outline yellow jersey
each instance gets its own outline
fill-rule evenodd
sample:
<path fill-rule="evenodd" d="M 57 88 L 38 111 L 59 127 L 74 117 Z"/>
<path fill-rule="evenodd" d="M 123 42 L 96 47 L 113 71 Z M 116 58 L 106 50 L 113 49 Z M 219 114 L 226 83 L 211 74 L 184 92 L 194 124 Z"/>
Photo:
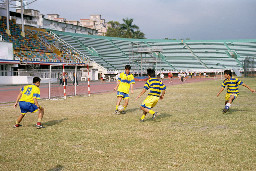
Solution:
<path fill-rule="evenodd" d="M 122 73 L 121 73 L 118 79 L 118 80 L 120 83 L 120 84 L 117 91 L 122 92 L 128 94 L 129 94 L 130 84 L 135 84 L 134 76 L 131 73 L 127 74 L 124 72 Z"/>
<path fill-rule="evenodd" d="M 34 102 L 33 98 L 40 99 L 40 91 L 39 87 L 38 87 L 34 85 L 28 85 L 26 86 L 25 86 L 20 89 L 22 93 L 22 96 L 19 101 L 29 102 L 34 104 Z"/>
<path fill-rule="evenodd" d="M 224 80 L 222 84 L 223 89 L 224 88 L 227 86 L 227 93 L 238 94 L 239 94 L 239 91 L 238 86 L 243 84 L 244 83 L 240 80 L 236 78 L 231 77 L 229 80 L 227 79 Z"/>

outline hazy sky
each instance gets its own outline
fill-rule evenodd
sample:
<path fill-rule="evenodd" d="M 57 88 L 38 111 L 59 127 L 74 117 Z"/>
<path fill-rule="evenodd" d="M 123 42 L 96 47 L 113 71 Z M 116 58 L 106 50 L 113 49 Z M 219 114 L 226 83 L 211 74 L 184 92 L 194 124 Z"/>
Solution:
<path fill-rule="evenodd" d="M 208 40 L 235 39 L 256 39 L 256 0 L 38 0 L 29 6 L 30 8 L 39 10 L 42 14 L 60 14 L 60 17 L 65 18 L 68 20 L 78 20 L 88 18 L 92 14 L 101 14 L 102 16 L 107 22 L 112 20 L 122 22 L 122 19 L 127 17 L 134 19 L 134 23 L 140 27 L 140 30 L 146 34 L 146 38 L 153 39 L 173 38 L 180 39 L 190 38 L 192 40 Z"/>

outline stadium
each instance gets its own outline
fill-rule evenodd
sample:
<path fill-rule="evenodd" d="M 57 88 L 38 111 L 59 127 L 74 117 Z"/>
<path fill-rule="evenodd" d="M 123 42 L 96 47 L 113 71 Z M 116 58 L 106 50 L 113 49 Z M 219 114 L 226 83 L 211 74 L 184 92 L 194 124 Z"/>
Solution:
<path fill-rule="evenodd" d="M 0 170 L 178 170 L 256 170 L 255 144 L 256 118 L 255 94 L 240 85 L 239 90 L 240 94 L 228 112 L 223 114 L 225 95 L 224 91 L 218 98 L 216 96 L 225 78 L 224 70 L 231 70 L 233 76 L 241 80 L 252 89 L 256 89 L 255 79 L 256 71 L 256 39 L 202 40 L 182 39 L 178 40 L 164 39 L 145 39 L 110 37 L 104 35 L 109 27 L 101 15 L 91 15 L 89 19 L 81 19 L 79 23 L 92 21 L 93 27 L 79 24 L 75 21 L 66 21 L 57 14 L 47 14 L 48 18 L 35 9 L 26 9 L 26 3 L 38 3 L 35 1 L 25 2 L 2 0 L 0 4 L 0 91 L 1 135 Z M 22 128 L 11 128 L 20 112 L 18 108 L 13 109 L 13 104 L 16 100 L 20 90 L 24 86 L 32 83 L 33 77 L 41 77 L 40 93 L 41 99 L 39 103 L 45 108 L 45 113 L 42 123 L 45 128 L 38 130 L 34 125 L 37 115 L 28 113 L 22 122 Z M 159 101 L 154 110 L 160 112 L 154 121 L 148 114 L 144 123 L 138 122 L 142 114 L 140 107 L 146 95 L 136 100 L 148 79 L 147 68 L 155 69 L 157 79 L 163 74 L 163 84 L 167 86 L 165 98 Z M 134 93 L 130 93 L 130 101 L 125 114 L 115 115 L 116 92 L 112 89 L 117 85 L 119 75 L 124 72 L 126 65 L 130 65 L 135 82 Z M 16 2 L 15 11 L 8 9 Z M 168 76 L 169 72 L 173 74 L 172 81 Z"/>

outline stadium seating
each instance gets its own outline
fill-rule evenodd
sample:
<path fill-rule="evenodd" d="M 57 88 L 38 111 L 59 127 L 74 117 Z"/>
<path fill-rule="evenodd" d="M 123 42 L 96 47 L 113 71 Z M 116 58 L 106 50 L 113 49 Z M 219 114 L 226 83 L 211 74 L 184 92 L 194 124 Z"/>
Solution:
<path fill-rule="evenodd" d="M 46 30 L 33 27 L 25 26 L 25 37 L 21 37 L 21 26 L 16 24 L 14 20 L 10 20 L 10 29 L 11 35 L 7 35 L 6 31 L 7 27 L 6 21 L 6 17 L 1 17 L 0 22 L 0 32 L 2 36 L 4 41 L 11 42 L 13 43 L 14 53 L 15 57 L 20 59 L 22 61 L 33 61 L 56 62 L 70 62 L 70 61 L 79 63 L 83 61 L 78 61 L 76 57 L 79 57 L 79 54 L 73 52 L 67 48 L 63 48 L 60 43 L 58 49 L 55 45 L 57 41 L 53 36 L 49 34 Z"/>
<path fill-rule="evenodd" d="M 0 23 L 0 32 L 4 40 L 13 43 L 15 56 L 23 60 L 29 60 L 33 61 L 38 60 L 42 61 L 65 62 L 72 62 L 79 63 L 85 61 L 87 57 L 108 70 L 122 70 L 126 64 L 131 64 L 133 69 L 138 71 L 142 68 L 152 67 L 160 70 L 178 70 L 211 69 L 223 69 L 242 68 L 245 57 L 256 57 L 256 39 L 242 40 L 174 40 L 132 39 L 108 37 L 64 32 L 36 28 L 25 26 L 25 37 L 21 37 L 21 30 L 20 25 L 17 25 L 14 20 L 10 20 L 10 27 L 11 35 L 6 35 L 6 18 L 1 16 Z"/>
<path fill-rule="evenodd" d="M 149 67 L 149 66 L 165 70 L 182 70 L 205 69 L 223 69 L 242 68 L 242 64 L 245 57 L 249 56 L 254 57 L 256 56 L 256 39 L 246 40 L 234 40 L 212 41 L 207 40 L 203 41 L 183 40 L 170 40 L 130 39 L 107 37 L 70 33 L 66 33 L 57 31 L 52 31 L 72 46 L 88 56 L 95 61 L 104 67 L 110 70 L 116 69 L 118 70 L 123 69 L 124 65 L 131 63 L 136 69 L 140 69 L 140 58 L 143 57 L 143 68 Z M 137 53 L 135 49 L 142 48 L 149 48 L 153 49 L 156 47 L 161 50 L 160 52 L 144 53 Z"/>

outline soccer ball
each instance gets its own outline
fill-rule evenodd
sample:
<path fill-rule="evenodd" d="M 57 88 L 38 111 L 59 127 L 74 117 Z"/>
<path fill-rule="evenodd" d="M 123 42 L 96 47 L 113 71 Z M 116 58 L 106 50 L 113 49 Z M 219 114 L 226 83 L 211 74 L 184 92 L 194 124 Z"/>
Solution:
<path fill-rule="evenodd" d="M 118 111 L 120 111 L 120 112 L 124 110 L 124 107 L 121 105 L 118 106 Z"/>

